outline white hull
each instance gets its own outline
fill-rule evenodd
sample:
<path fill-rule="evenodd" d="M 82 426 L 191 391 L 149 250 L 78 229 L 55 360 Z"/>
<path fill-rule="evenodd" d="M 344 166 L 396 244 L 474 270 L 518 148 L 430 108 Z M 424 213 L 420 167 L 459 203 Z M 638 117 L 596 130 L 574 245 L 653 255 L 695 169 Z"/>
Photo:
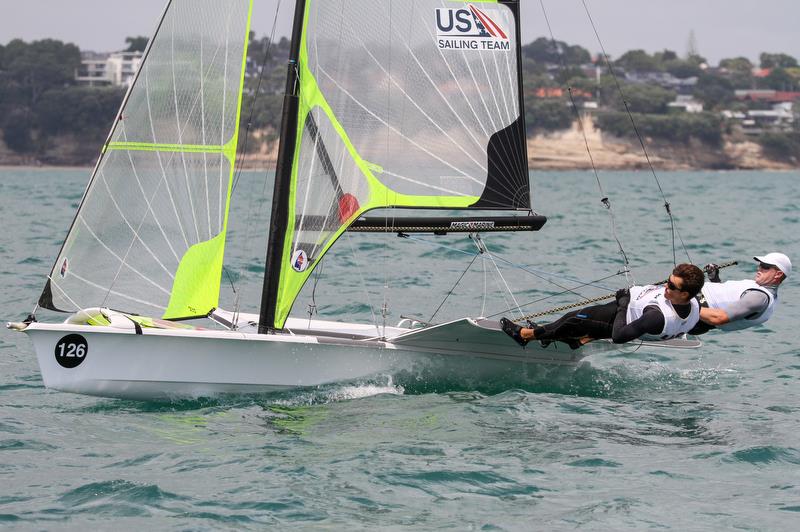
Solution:
<path fill-rule="evenodd" d="M 312 386 L 382 375 L 392 376 L 403 373 L 434 379 L 479 379 L 483 382 L 524 376 L 530 364 L 574 364 L 587 355 L 616 348 L 606 341 L 594 342 L 574 352 L 565 347 L 543 349 L 535 341 L 523 350 L 504 334 L 494 322 L 466 318 L 424 329 L 387 329 L 388 340 L 371 339 L 365 332 L 375 332 L 375 327 L 331 322 L 313 322 L 314 334 L 287 333 L 264 335 L 234 331 L 165 329 L 144 329 L 141 335 L 133 330 L 102 326 L 32 323 L 25 330 L 33 340 L 45 386 L 56 390 L 100 396 L 136 399 L 168 399 L 226 394 L 259 393 L 291 388 Z M 69 334 L 79 334 L 86 340 L 86 353 L 75 367 L 66 367 L 58 361 L 58 344 Z M 305 320 L 291 320 L 289 325 L 309 325 Z"/>
<path fill-rule="evenodd" d="M 292 334 L 262 335 L 230 331 L 144 329 L 143 335 L 127 330 L 86 325 L 33 323 L 25 330 L 33 340 L 45 386 L 56 390 L 102 396 L 141 399 L 209 396 L 224 393 L 259 393 L 295 387 L 312 386 L 379 375 L 393 375 L 403 371 L 423 374 L 427 376 L 452 378 L 461 374 L 488 378 L 518 374 L 529 363 L 573 364 L 591 351 L 570 352 L 567 348 L 543 350 L 536 344 L 522 350 L 500 330 L 481 327 L 473 319 L 459 321 L 427 329 L 405 330 L 410 339 L 398 334 L 393 341 L 372 340 L 352 333 L 355 326 L 343 323 L 331 336 Z M 87 341 L 87 353 L 76 367 L 68 368 L 59 363 L 56 355 L 57 343 L 68 334 L 79 334 Z M 422 331 L 432 338 L 414 339 Z"/>

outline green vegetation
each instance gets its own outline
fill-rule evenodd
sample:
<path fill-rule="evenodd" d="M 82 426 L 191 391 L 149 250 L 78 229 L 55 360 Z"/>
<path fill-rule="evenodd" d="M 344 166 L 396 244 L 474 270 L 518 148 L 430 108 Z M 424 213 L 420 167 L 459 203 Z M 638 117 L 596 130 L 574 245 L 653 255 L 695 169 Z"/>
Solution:
<path fill-rule="evenodd" d="M 5 46 L 0 54 L 0 129 L 7 147 L 16 153 L 28 155 L 42 162 L 74 164 L 89 162 L 97 153 L 123 95 L 122 89 L 99 89 L 75 86 L 74 73 L 80 65 L 80 51 L 76 46 L 49 39 L 29 43 L 19 40 L 13 40 Z M 76 147 L 71 154 L 56 154 L 50 155 L 55 139 L 61 136 L 72 136 Z"/>
<path fill-rule="evenodd" d="M 706 112 L 702 113 L 658 115 L 633 113 L 633 119 L 640 134 L 647 137 L 675 142 L 686 142 L 694 138 L 713 146 L 720 146 L 722 139 L 722 117 L 713 113 Z M 596 122 L 599 128 L 619 137 L 634 137 L 635 133 L 630 118 L 627 113 L 619 112 L 604 112 L 597 115 Z"/>
<path fill-rule="evenodd" d="M 593 65 L 589 50 L 543 37 L 522 47 L 523 89 L 528 134 L 569 129 L 576 115 L 571 101 L 580 109 L 585 101 L 596 101 L 599 109 L 586 111 L 596 115 L 595 125 L 612 136 L 629 137 L 635 134 L 627 110 L 632 113 L 640 134 L 655 140 L 685 142 L 692 138 L 717 148 L 736 123 L 722 118 L 721 110 L 744 114 L 753 109 L 771 110 L 771 102 L 755 99 L 737 99 L 735 90 L 771 89 L 781 91 L 800 91 L 800 67 L 796 58 L 782 53 L 761 53 L 758 68 L 746 57 L 723 58 L 718 67 L 709 67 L 700 55 L 681 57 L 668 49 L 651 54 L 643 50 L 630 50 L 611 63 L 617 79 L 611 76 L 604 59 Z M 0 136 L 8 149 L 33 161 L 57 164 L 90 164 L 96 158 L 125 91 L 120 87 L 89 87 L 76 85 L 75 74 L 81 63 L 80 50 L 74 45 L 52 40 L 29 42 L 14 40 L 0 47 Z M 271 44 L 268 38 L 251 33 L 242 117 L 242 142 L 276 141 L 281 119 L 289 43 L 285 37 Z M 800 160 L 800 132 L 768 129 L 757 139 L 769 157 L 788 162 Z M 704 113 L 688 113 L 670 106 L 679 93 L 703 103 Z M 147 37 L 135 36 L 125 38 L 125 51 L 143 51 L 147 45 Z"/>
<path fill-rule="evenodd" d="M 534 99 L 526 104 L 525 115 L 528 136 L 538 131 L 551 131 L 562 130 L 570 127 L 574 118 L 574 114 L 571 108 L 564 99 L 559 98 L 557 99 Z"/>
<path fill-rule="evenodd" d="M 765 133 L 759 137 L 759 142 L 767 155 L 771 158 L 782 161 L 795 164 L 800 163 L 800 131 L 785 133 Z"/>

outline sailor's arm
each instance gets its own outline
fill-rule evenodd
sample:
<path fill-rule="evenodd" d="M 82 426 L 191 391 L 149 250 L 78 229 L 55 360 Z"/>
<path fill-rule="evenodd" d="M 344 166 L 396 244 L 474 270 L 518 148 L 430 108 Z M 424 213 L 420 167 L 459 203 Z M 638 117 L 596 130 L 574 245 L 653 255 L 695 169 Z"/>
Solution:
<path fill-rule="evenodd" d="M 710 325 L 717 326 L 725 324 L 730 322 L 730 316 L 723 310 L 718 308 L 702 307 L 700 310 L 700 320 Z"/>
<path fill-rule="evenodd" d="M 769 304 L 769 297 L 760 290 L 747 290 L 739 300 L 729 305 L 724 309 L 718 308 L 700 308 L 700 320 L 713 326 L 717 326 L 742 319 L 752 319 L 758 316 L 765 311 Z"/>

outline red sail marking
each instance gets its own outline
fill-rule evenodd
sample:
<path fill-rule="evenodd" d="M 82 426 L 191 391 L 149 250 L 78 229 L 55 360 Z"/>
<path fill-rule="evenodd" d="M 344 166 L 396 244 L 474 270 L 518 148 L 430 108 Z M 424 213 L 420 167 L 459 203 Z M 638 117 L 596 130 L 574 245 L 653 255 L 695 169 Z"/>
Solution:
<path fill-rule="evenodd" d="M 346 193 L 338 200 L 339 216 L 340 223 L 344 223 L 350 219 L 360 208 L 358 200 L 352 194 Z"/>
<path fill-rule="evenodd" d="M 470 4 L 470 9 L 473 13 L 480 21 L 490 34 L 494 37 L 499 37 L 503 39 L 508 40 L 507 36 L 497 24 L 492 20 L 484 13 L 482 11 L 471 5 Z"/>

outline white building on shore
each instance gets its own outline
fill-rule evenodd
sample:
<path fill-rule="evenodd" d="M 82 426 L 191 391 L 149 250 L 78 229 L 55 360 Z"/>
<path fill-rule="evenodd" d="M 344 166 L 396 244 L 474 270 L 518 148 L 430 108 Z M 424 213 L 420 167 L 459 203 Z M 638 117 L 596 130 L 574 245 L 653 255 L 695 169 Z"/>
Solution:
<path fill-rule="evenodd" d="M 141 62 L 142 52 L 119 52 L 105 53 L 83 52 L 81 65 L 74 76 L 79 85 L 96 86 L 126 86 L 131 83 Z"/>

